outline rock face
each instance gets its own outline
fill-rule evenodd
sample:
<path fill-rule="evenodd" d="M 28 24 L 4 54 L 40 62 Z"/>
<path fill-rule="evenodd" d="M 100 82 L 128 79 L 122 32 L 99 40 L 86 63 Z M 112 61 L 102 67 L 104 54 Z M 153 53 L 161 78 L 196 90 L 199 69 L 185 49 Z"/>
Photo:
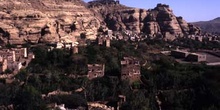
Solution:
<path fill-rule="evenodd" d="M 90 9 L 86 8 L 86 4 L 80 0 L 0 0 L 0 37 L 3 42 L 13 44 L 22 44 L 26 42 L 36 43 L 43 42 L 55 42 L 59 41 L 63 37 L 68 37 L 68 39 L 72 39 L 72 37 L 78 36 L 82 33 L 86 34 L 88 39 L 96 39 L 97 29 L 99 28 L 103 21 L 101 17 L 95 15 Z"/>
<path fill-rule="evenodd" d="M 75 37 L 86 34 L 87 39 L 96 40 L 96 36 L 100 27 L 108 28 L 114 31 L 130 30 L 139 33 L 143 32 L 152 36 L 163 35 L 164 38 L 173 40 L 177 36 L 182 36 L 189 33 L 198 33 L 198 30 L 195 26 L 187 24 L 181 17 L 176 17 L 173 13 L 171 9 L 166 5 L 158 4 L 157 7 L 151 10 L 147 10 L 135 8 L 128 7 L 120 4 L 118 0 L 98 0 L 91 2 L 87 4 L 80 0 L 0 0 L 0 42 L 8 43 L 13 44 L 23 44 L 27 42 L 33 43 L 46 42 L 57 42 L 63 39 L 68 39 L 73 41 Z"/>
<path fill-rule="evenodd" d="M 199 33 L 199 29 L 190 25 L 184 20 L 180 17 L 176 17 L 173 13 L 173 12 L 168 5 L 160 4 L 157 5 L 156 8 L 148 10 L 141 9 L 128 7 L 122 5 L 117 2 L 114 2 L 114 0 L 99 0 L 99 2 L 95 1 L 91 2 L 89 2 L 89 7 L 91 8 L 102 15 L 106 23 L 108 28 L 113 30 L 116 31 L 127 30 L 131 30 L 139 33 L 143 32 L 152 36 L 155 36 L 159 34 L 164 36 L 164 38 L 168 40 L 172 40 L 176 38 L 177 36 L 180 37 L 185 36 L 183 35 L 190 34 Z M 102 2 L 105 1 L 107 2 Z"/>

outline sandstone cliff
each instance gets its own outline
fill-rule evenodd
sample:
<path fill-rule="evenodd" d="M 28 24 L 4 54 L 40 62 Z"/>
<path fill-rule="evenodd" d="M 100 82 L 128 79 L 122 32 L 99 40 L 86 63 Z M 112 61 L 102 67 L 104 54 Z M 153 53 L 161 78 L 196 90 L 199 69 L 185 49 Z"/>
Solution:
<path fill-rule="evenodd" d="M 187 34 L 197 34 L 199 33 L 199 29 L 189 24 L 184 20 L 180 17 L 176 17 L 173 12 L 171 8 L 168 5 L 160 4 L 157 5 L 156 8 L 147 10 L 143 9 L 128 7 L 121 5 L 120 3 L 109 0 L 108 1 L 109 2 L 100 2 L 101 1 L 105 1 L 107 0 L 99 0 L 99 2 L 96 2 L 98 1 L 89 2 L 89 7 L 91 8 L 102 15 L 106 23 L 108 28 L 113 30 L 116 31 L 126 30 L 130 30 L 134 31 L 138 33 L 143 32 L 152 36 L 161 35 L 163 35 L 165 39 L 172 40 L 178 37 L 176 36 L 181 37 Z"/>
<path fill-rule="evenodd" d="M 66 39 L 73 41 L 77 38 L 74 37 L 81 36 L 79 35 L 85 32 L 87 39 L 96 39 L 97 31 L 100 27 L 106 27 L 114 31 L 130 30 L 139 33 L 143 32 L 149 35 L 154 37 L 159 35 L 163 35 L 164 39 L 174 40 L 178 36 L 182 36 L 185 34 L 199 34 L 199 29 L 192 25 L 190 25 L 180 17 L 176 17 L 171 10 L 168 5 L 158 4 L 156 8 L 148 10 L 136 8 L 129 7 L 122 5 L 117 1 L 113 0 L 96 0 L 95 2 L 85 3 L 81 0 L 0 0 L 0 42 L 8 43 L 13 44 L 23 44 L 27 42 L 35 43 L 44 42 L 57 42 Z"/>
<path fill-rule="evenodd" d="M 2 41 L 6 43 L 17 44 L 22 44 L 26 42 L 36 43 L 41 42 L 58 42 L 63 36 L 67 39 L 73 39 L 73 37 L 78 36 L 82 33 L 85 33 L 89 39 L 96 39 L 97 30 L 100 26 L 103 21 L 101 17 L 95 15 L 92 11 L 87 8 L 85 3 L 80 0 L 0 0 L 0 37 Z"/>

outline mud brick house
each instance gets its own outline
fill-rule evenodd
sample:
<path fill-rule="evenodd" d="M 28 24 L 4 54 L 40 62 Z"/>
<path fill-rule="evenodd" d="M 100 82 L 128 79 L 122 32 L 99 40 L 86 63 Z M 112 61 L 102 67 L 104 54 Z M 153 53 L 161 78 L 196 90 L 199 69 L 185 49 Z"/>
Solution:
<path fill-rule="evenodd" d="M 189 52 L 180 50 L 172 50 L 171 52 L 171 56 L 175 57 L 176 58 L 186 58 L 188 56 Z"/>
<path fill-rule="evenodd" d="M 131 57 L 124 57 L 122 61 L 121 59 L 121 79 L 124 80 L 130 80 L 128 81 L 132 82 L 140 80 L 141 75 L 140 70 L 140 61 L 139 63 L 138 59 Z"/>
<path fill-rule="evenodd" d="M 4 72 L 7 68 L 7 60 L 2 58 L 1 56 L 0 61 L 0 73 Z"/>
<path fill-rule="evenodd" d="M 176 58 L 181 58 L 187 61 L 192 62 L 205 62 L 206 60 L 206 55 L 197 53 L 193 53 L 181 50 L 172 50 L 171 52 L 171 56 L 175 57 Z"/>
<path fill-rule="evenodd" d="M 104 64 L 88 64 L 88 75 L 87 76 L 90 80 L 98 77 L 103 77 L 104 76 L 105 66 Z"/>
<path fill-rule="evenodd" d="M 34 57 L 34 54 L 30 52 L 28 52 L 27 48 L 13 48 L 11 49 L 1 49 L 0 52 L 0 73 L 4 72 L 7 69 L 11 70 L 15 72 L 19 71 L 23 66 L 25 68 L 28 64 Z"/>
<path fill-rule="evenodd" d="M 202 62 L 206 61 L 206 55 L 194 53 L 190 53 L 192 54 L 189 54 L 186 58 L 187 61 L 198 62 Z"/>
<path fill-rule="evenodd" d="M 108 36 L 101 36 L 97 38 L 98 45 L 104 45 L 104 43 L 106 47 L 110 47 L 111 45 L 111 38 Z"/>

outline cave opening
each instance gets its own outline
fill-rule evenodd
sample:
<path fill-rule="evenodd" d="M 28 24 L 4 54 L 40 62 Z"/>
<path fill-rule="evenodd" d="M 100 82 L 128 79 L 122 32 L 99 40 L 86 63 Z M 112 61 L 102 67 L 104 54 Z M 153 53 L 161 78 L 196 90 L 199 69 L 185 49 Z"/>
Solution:
<path fill-rule="evenodd" d="M 1 28 L 0 29 L 0 36 L 5 37 L 9 37 L 11 35 L 9 33 L 5 31 Z"/>
<path fill-rule="evenodd" d="M 70 26 L 71 32 L 72 32 L 76 30 L 76 26 L 77 25 L 73 24 Z"/>

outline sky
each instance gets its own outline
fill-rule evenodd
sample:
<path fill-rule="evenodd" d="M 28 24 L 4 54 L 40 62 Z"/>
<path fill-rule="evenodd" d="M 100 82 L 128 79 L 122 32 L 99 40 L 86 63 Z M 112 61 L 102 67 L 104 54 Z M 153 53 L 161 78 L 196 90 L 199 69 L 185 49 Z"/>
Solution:
<path fill-rule="evenodd" d="M 140 8 L 147 9 L 151 9 L 155 7 L 159 3 L 166 4 L 170 6 L 176 16 L 182 16 L 184 20 L 188 21 L 186 22 L 206 21 L 211 20 L 215 18 L 220 17 L 220 0 L 120 0 L 120 3 L 127 6 Z M 86 2 L 90 1 L 92 0 L 83 0 Z"/>

